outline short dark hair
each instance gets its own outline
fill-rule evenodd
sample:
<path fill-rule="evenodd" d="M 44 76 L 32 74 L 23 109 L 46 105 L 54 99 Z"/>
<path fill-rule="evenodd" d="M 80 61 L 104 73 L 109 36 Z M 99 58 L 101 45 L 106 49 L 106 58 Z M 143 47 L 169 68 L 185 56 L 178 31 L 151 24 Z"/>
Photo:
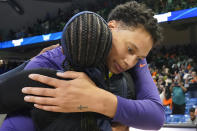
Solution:
<path fill-rule="evenodd" d="M 121 4 L 115 7 L 110 13 L 108 17 L 108 21 L 114 20 L 123 22 L 126 26 L 131 27 L 136 27 L 140 25 L 141 25 L 151 34 L 153 41 L 153 45 L 157 44 L 155 43 L 160 43 L 163 38 L 161 31 L 161 28 L 158 23 L 156 18 L 152 17 L 154 16 L 154 12 L 150 9 L 146 7 L 146 5 L 138 3 L 136 1 L 132 1 L 124 4 Z"/>
<path fill-rule="evenodd" d="M 195 108 L 191 108 L 190 107 L 189 112 L 195 112 Z"/>

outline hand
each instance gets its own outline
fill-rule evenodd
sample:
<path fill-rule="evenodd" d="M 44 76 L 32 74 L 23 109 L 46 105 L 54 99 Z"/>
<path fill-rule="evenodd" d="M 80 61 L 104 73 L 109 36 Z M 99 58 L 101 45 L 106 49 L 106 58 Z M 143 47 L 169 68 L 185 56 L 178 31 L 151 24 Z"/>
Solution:
<path fill-rule="evenodd" d="M 180 83 L 178 84 L 180 87 L 184 85 L 183 84 L 182 82 L 178 82 Z"/>
<path fill-rule="evenodd" d="M 41 54 L 45 52 L 53 49 L 61 45 L 59 44 L 55 44 L 57 45 L 52 45 L 41 50 L 39 54 L 36 55 L 36 56 Z M 31 58 L 32 59 L 35 57 Z"/>
<path fill-rule="evenodd" d="M 97 91 L 100 90 L 89 78 L 85 73 L 84 73 L 68 71 L 64 73 L 58 73 L 59 78 L 60 77 L 74 79 L 72 80 L 61 80 L 41 75 L 35 74 L 30 75 L 29 77 L 34 80 L 47 84 L 54 87 L 54 89 L 40 88 L 31 87 L 23 88 L 22 92 L 27 94 L 38 95 L 36 96 L 27 96 L 25 97 L 25 101 L 35 103 L 35 107 L 45 110 L 49 111 L 60 112 L 79 112 L 90 111 L 91 109 L 91 105 L 95 105 L 95 101 L 92 101 L 96 95 Z M 44 97 L 39 97 L 41 96 L 46 96 Z"/>
<path fill-rule="evenodd" d="M 61 45 L 59 44 L 54 44 L 56 45 L 52 45 L 41 50 L 41 52 L 37 55 L 39 55 L 45 52 L 53 49 Z"/>
<path fill-rule="evenodd" d="M 31 87 L 27 87 L 22 89 L 22 93 L 35 95 L 37 96 L 33 96 L 29 95 L 24 98 L 25 101 L 35 103 L 34 106 L 40 109 L 47 110 L 45 111 L 62 112 L 85 112 L 87 111 L 92 112 L 96 112 L 107 116 L 111 118 L 113 118 L 116 112 L 117 106 L 117 97 L 113 94 L 97 87 L 94 83 L 86 74 L 81 72 L 67 71 L 68 72 L 61 73 L 57 73 L 57 76 L 64 78 L 70 79 L 74 79 L 72 80 L 61 80 L 41 75 L 35 74 L 29 76 L 31 79 L 40 82 L 54 87 L 54 89 L 49 88 Z"/>

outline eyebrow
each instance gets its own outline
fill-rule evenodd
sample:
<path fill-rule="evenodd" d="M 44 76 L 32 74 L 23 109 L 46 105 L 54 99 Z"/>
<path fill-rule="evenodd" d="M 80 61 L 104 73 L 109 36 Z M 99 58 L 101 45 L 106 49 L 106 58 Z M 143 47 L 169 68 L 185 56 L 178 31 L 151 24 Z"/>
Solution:
<path fill-rule="evenodd" d="M 139 50 L 136 45 L 137 44 L 135 44 L 131 42 L 127 42 L 134 48 L 136 49 L 134 50 Z M 147 57 L 145 56 L 139 56 L 139 57 L 144 59 L 145 58 Z"/>
<path fill-rule="evenodd" d="M 131 42 L 128 42 L 131 46 L 135 48 L 135 50 L 139 50 L 135 44 Z"/>

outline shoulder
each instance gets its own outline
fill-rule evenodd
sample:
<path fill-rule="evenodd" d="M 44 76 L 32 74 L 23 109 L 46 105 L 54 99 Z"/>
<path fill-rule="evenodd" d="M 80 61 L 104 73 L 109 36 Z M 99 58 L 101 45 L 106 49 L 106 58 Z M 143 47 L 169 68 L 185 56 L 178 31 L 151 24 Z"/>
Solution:
<path fill-rule="evenodd" d="M 60 46 L 57 47 L 51 50 L 45 52 L 38 56 L 36 57 L 41 57 L 52 58 L 50 59 L 63 56 L 62 49 L 62 47 Z"/>
<path fill-rule="evenodd" d="M 61 49 L 61 47 L 56 47 L 58 48 L 55 48 L 51 50 L 47 51 L 44 53 L 35 57 L 29 62 L 25 68 L 26 69 L 41 68 L 49 68 L 61 70 L 61 65 L 65 58 L 65 57 L 62 52 Z"/>
<path fill-rule="evenodd" d="M 129 70 L 129 73 L 134 74 L 140 72 L 147 72 L 148 71 L 149 73 L 148 65 L 146 59 L 141 59 L 143 60 L 139 60 L 135 66 Z"/>

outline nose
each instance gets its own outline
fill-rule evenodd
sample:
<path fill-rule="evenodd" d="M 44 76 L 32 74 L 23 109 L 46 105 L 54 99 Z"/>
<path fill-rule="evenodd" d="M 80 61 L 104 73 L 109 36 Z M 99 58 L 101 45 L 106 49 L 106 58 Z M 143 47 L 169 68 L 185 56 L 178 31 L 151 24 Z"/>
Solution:
<path fill-rule="evenodd" d="M 130 68 L 134 67 L 137 62 L 137 55 L 128 55 L 124 60 L 125 66 L 126 64 L 126 69 L 130 69 Z"/>

